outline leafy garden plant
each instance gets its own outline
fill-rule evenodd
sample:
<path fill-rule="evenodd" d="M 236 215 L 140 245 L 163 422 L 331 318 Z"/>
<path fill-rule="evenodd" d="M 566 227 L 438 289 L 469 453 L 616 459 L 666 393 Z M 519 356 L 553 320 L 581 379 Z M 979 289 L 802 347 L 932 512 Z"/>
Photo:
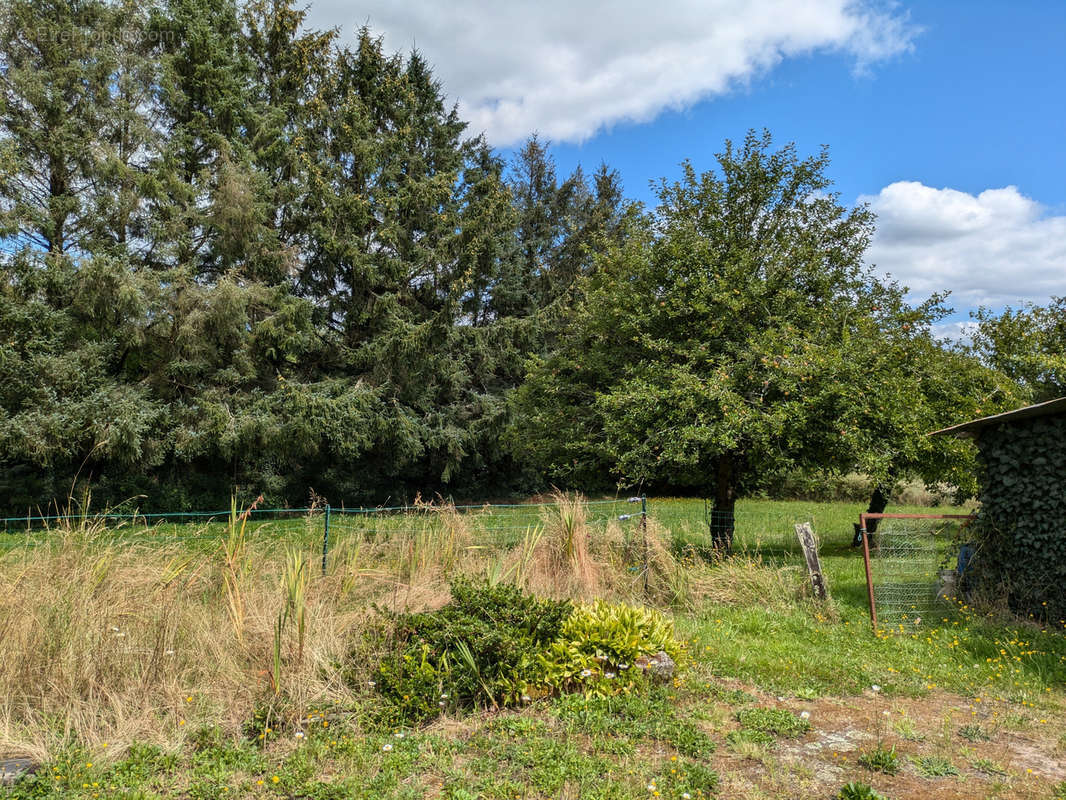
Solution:
<path fill-rule="evenodd" d="M 673 623 L 654 609 L 598 601 L 593 604 L 576 609 L 561 627 L 558 636 L 541 660 L 543 685 L 553 691 L 581 690 L 587 693 L 602 696 L 628 692 L 644 682 L 644 668 L 653 669 L 658 666 L 656 659 L 662 652 L 676 663 L 681 657 L 681 647 L 674 636 Z"/>
<path fill-rule="evenodd" d="M 422 722 L 449 708 L 513 705 L 556 693 L 579 690 L 592 697 L 629 693 L 646 682 L 645 670 L 654 668 L 661 653 L 675 662 L 681 658 L 682 648 L 674 636 L 672 623 L 655 610 L 601 602 L 575 609 L 570 602 L 537 598 L 512 585 L 481 583 L 460 577 L 451 584 L 452 602 L 437 611 L 391 616 L 396 643 L 393 653 L 381 660 L 372 683 L 388 701 L 383 721 L 389 724 Z"/>
<path fill-rule="evenodd" d="M 860 755 L 858 761 L 860 765 L 872 771 L 892 775 L 897 774 L 900 768 L 897 754 L 894 747 L 889 749 L 879 746 L 874 750 L 865 752 Z"/>

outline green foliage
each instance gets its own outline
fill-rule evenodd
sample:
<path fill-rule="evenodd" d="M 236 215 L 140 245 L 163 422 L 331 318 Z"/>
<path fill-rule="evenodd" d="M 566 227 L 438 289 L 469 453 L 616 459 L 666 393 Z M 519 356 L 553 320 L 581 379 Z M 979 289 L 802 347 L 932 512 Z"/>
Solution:
<path fill-rule="evenodd" d="M 1045 307 L 1028 303 L 1017 309 L 1007 307 L 998 315 L 984 308 L 973 314 L 978 324 L 972 334 L 974 352 L 985 362 L 1003 373 L 1023 387 L 1034 403 L 1066 395 L 1066 297 L 1053 298 Z"/>
<path fill-rule="evenodd" d="M 958 732 L 959 736 L 971 742 L 990 741 L 992 737 L 980 724 L 972 723 L 961 727 Z"/>
<path fill-rule="evenodd" d="M 876 772 L 880 772 L 891 775 L 898 774 L 900 767 L 899 760 L 895 748 L 886 749 L 879 745 L 876 749 L 864 752 L 858 757 L 858 763 L 867 769 Z"/>
<path fill-rule="evenodd" d="M 971 762 L 974 769 L 988 775 L 1001 776 L 1005 776 L 1009 773 L 1003 766 L 991 759 L 987 758 L 976 758 Z"/>
<path fill-rule="evenodd" d="M 713 769 L 703 764 L 684 761 L 677 761 L 668 768 L 663 769 L 653 783 L 656 788 L 652 791 L 664 796 L 681 797 L 710 797 L 719 785 L 719 776 Z"/>
<path fill-rule="evenodd" d="M 776 736 L 797 737 L 812 729 L 810 722 L 785 709 L 774 709 L 757 707 L 738 710 L 734 716 L 743 728 Z"/>
<path fill-rule="evenodd" d="M 382 662 L 374 676 L 378 690 L 389 702 L 398 720 L 413 723 L 432 717 L 446 707 L 462 707 L 480 703 L 493 706 L 517 703 L 528 693 L 540 674 L 539 657 L 556 637 L 572 609 L 568 601 L 540 600 L 511 585 L 479 583 L 460 578 L 451 583 L 453 601 L 439 611 L 398 615 L 394 620 L 396 641 L 395 654 Z"/>
<path fill-rule="evenodd" d="M 837 800 L 888 800 L 885 796 L 874 790 L 869 785 L 857 782 L 850 782 L 842 787 L 836 796 Z"/>
<path fill-rule="evenodd" d="M 381 662 L 374 676 L 376 688 L 390 702 L 390 721 L 417 722 L 430 718 L 446 708 L 464 708 L 472 705 L 503 706 L 524 702 L 549 694 L 578 690 L 589 696 L 607 697 L 649 688 L 650 680 L 637 663 L 664 650 L 675 660 L 681 658 L 681 647 L 674 637 L 672 623 L 656 611 L 601 602 L 574 610 L 569 602 L 538 599 L 509 584 L 477 583 L 461 577 L 452 583 L 452 602 L 438 611 L 396 616 L 393 621 L 397 643 L 395 654 Z"/>
<path fill-rule="evenodd" d="M 769 134 L 750 133 L 741 144 L 727 143 L 716 170 L 700 174 L 688 163 L 681 181 L 659 186 L 659 206 L 647 216 L 632 209 L 622 223 L 629 231 L 620 244 L 607 249 L 587 281 L 554 355 L 536 361 L 514 400 L 522 424 L 509 439 L 516 455 L 539 465 L 555 482 L 593 486 L 609 473 L 623 482 L 687 487 L 713 494 L 727 546 L 735 497 L 758 492 L 796 472 L 861 470 L 880 482 L 905 473 L 962 484 L 972 455 L 960 442 L 927 438 L 927 432 L 950 423 L 979 396 L 1002 400 L 996 374 L 936 343 L 930 326 L 948 312 L 939 295 L 915 307 L 906 304 L 902 287 L 877 279 L 862 263 L 874 227 L 868 208 L 845 209 L 831 191 L 826 152 L 800 159 L 793 145 L 775 148 Z"/>
<path fill-rule="evenodd" d="M 77 475 L 105 505 L 144 495 L 142 508 L 223 507 L 229 494 L 266 495 L 270 505 L 300 505 L 311 487 L 336 501 L 363 502 L 425 490 L 500 491 L 525 479 L 523 469 L 497 443 L 510 415 L 505 399 L 522 380 L 524 358 L 547 348 L 550 322 L 602 238 L 616 235 L 622 200 L 617 176 L 608 170 L 556 180 L 546 149 L 533 141 L 512 174 L 482 140 L 471 137 L 422 57 L 392 55 L 365 29 L 346 47 L 334 32 L 310 29 L 306 11 L 286 0 L 173 0 L 157 5 L 108 0 L 69 4 L 12 0 L 0 19 L 0 432 L 0 495 L 11 514 L 67 497 Z"/>
<path fill-rule="evenodd" d="M 602 696 L 628 692 L 646 683 L 642 670 L 638 669 L 638 660 L 652 658 L 662 650 L 676 662 L 681 658 L 681 646 L 674 636 L 673 623 L 656 610 L 597 601 L 593 604 L 576 609 L 562 625 L 556 638 L 542 659 L 543 681 L 555 691 L 579 690 Z"/>
<path fill-rule="evenodd" d="M 1061 532 L 1066 513 L 1066 415 L 995 426 L 982 431 L 977 444 L 984 470 L 979 517 L 970 531 L 977 548 L 970 568 L 964 576 L 964 588 L 973 589 L 983 600 L 1006 601 L 1012 610 L 1044 620 L 1058 620 L 1066 617 L 1066 598 L 1060 590 L 1066 579 L 1066 539 Z"/>
<path fill-rule="evenodd" d="M 730 731 L 726 736 L 726 741 L 735 748 L 735 747 L 746 744 L 753 744 L 763 746 L 767 746 L 773 744 L 775 740 L 773 735 L 765 731 L 748 728 L 742 728 L 738 730 Z"/>
<path fill-rule="evenodd" d="M 934 777 L 957 776 L 960 774 L 958 768 L 954 766 L 950 760 L 942 756 L 933 755 L 914 758 L 912 760 L 920 775 L 924 777 Z"/>

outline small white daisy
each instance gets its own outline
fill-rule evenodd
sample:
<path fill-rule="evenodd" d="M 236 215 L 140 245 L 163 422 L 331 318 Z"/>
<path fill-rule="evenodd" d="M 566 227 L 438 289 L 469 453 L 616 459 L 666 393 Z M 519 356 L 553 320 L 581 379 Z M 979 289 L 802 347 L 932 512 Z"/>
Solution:
<path fill-rule="evenodd" d="M 393 746 L 390 744 L 386 744 L 381 747 L 382 751 L 387 752 L 392 750 Z"/>

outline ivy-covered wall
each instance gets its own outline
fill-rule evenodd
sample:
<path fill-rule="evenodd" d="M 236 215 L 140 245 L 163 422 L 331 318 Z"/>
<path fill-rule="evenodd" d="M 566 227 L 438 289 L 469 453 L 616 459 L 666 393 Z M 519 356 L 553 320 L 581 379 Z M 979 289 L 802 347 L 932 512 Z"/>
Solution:
<path fill-rule="evenodd" d="M 984 471 L 980 493 L 981 507 L 974 530 L 977 550 L 971 565 L 969 584 L 988 599 L 1006 599 L 1014 611 L 1041 619 L 1066 620 L 1066 416 L 1054 416 L 1001 425 L 983 430 L 977 442 Z"/>

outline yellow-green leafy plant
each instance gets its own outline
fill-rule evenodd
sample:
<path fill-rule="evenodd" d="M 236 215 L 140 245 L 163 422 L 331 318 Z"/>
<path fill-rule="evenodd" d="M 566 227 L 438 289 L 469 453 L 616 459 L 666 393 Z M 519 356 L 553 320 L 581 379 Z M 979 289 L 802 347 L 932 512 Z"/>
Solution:
<path fill-rule="evenodd" d="M 682 644 L 675 638 L 673 623 L 659 612 L 645 607 L 596 601 L 592 604 L 578 607 L 563 624 L 558 635 L 542 658 L 543 681 L 554 691 L 580 690 L 592 695 L 609 695 L 628 692 L 641 683 L 647 668 L 659 665 L 651 663 L 663 652 L 676 663 L 682 657 Z"/>

